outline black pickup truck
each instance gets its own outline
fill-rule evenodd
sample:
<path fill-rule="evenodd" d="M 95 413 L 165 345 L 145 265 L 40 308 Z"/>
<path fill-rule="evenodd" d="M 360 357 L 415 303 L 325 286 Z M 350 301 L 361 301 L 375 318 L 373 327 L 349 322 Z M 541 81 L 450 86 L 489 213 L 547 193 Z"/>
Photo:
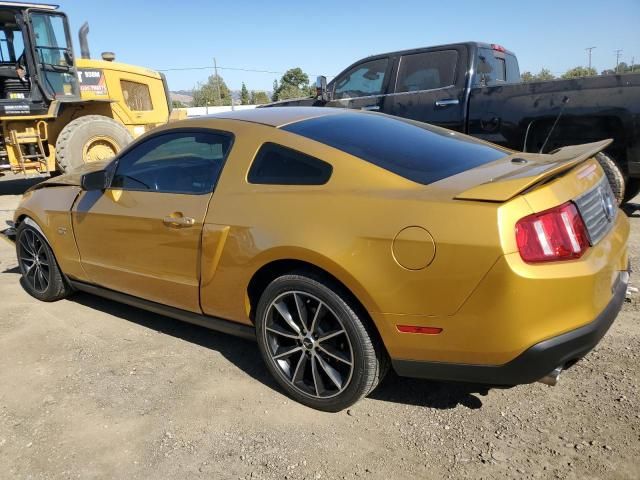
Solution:
<path fill-rule="evenodd" d="M 513 53 L 498 45 L 475 42 L 466 42 L 376 55 L 355 62 L 338 75 L 327 86 L 325 77 L 318 77 L 318 97 L 277 102 L 265 106 L 285 106 L 312 105 L 371 110 L 434 124 L 469 134 L 519 151 L 548 152 L 562 146 L 584 143 L 610 138 L 615 141 L 598 159 L 605 169 L 619 202 L 627 201 L 640 192 L 640 74 L 609 75 L 528 83 L 521 82 L 517 58 Z"/>

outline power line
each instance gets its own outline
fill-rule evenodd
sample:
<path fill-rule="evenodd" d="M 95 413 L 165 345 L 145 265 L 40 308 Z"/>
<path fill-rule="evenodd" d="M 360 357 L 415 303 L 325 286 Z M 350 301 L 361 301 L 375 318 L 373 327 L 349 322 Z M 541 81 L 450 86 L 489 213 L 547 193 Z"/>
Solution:
<path fill-rule="evenodd" d="M 273 71 L 247 68 L 231 67 L 217 66 L 218 70 L 223 70 L 238 71 L 256 73 L 262 73 L 282 75 L 287 72 L 277 71 Z M 162 69 L 157 70 L 161 72 L 180 71 L 205 70 L 209 70 L 214 69 L 217 67 L 211 66 L 194 66 L 192 67 L 181 67 Z M 329 78 L 333 78 L 335 76 L 329 75 L 324 75 Z M 311 74 L 311 76 L 320 76 L 317 74 Z"/>

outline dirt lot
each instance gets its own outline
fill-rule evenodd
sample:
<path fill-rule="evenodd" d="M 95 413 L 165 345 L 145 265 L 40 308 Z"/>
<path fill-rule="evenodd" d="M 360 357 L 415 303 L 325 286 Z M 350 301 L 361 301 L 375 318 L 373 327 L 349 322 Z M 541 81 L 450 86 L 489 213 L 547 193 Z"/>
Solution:
<path fill-rule="evenodd" d="M 0 478 L 248 478 L 324 479 L 527 478 L 640 478 L 640 299 L 633 297 L 599 347 L 565 374 L 556 388 L 535 384 L 504 390 L 397 378 L 391 374 L 371 396 L 344 413 L 324 414 L 292 402 L 280 392 L 263 367 L 255 344 L 83 294 L 52 304 L 41 303 L 28 296 L 18 284 L 19 275 L 12 245 L 0 240 Z M 26 182 L 0 180 L 0 220 L 8 219 Z M 632 215 L 632 262 L 638 266 L 640 251 L 640 211 Z"/>

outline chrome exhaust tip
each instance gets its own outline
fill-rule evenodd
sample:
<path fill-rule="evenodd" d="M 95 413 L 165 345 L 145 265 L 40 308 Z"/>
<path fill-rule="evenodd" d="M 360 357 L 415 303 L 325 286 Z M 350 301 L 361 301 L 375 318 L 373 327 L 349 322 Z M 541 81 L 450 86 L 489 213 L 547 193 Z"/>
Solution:
<path fill-rule="evenodd" d="M 558 382 L 561 373 L 563 369 L 562 367 L 557 367 L 551 372 L 537 381 L 540 383 L 542 383 L 549 386 L 555 386 Z"/>

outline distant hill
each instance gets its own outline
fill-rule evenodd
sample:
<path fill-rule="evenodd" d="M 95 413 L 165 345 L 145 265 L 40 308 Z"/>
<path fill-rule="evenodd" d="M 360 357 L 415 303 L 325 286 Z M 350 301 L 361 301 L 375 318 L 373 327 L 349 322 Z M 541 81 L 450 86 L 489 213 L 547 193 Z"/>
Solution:
<path fill-rule="evenodd" d="M 172 101 L 177 101 L 182 103 L 187 106 L 190 106 L 193 100 L 192 91 L 182 90 L 177 91 L 170 91 L 170 96 Z"/>

